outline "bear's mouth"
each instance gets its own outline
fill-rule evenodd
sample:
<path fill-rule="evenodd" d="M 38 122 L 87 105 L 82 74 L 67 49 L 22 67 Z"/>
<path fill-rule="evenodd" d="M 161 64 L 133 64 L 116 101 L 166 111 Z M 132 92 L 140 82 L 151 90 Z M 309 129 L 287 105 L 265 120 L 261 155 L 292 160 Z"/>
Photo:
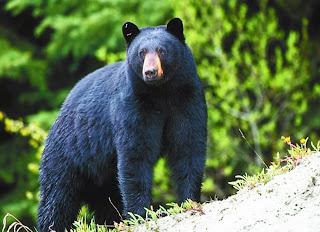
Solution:
<path fill-rule="evenodd" d="M 150 72 L 148 71 L 143 74 L 143 78 L 145 82 L 157 82 L 162 80 L 163 78 L 163 73 L 162 75 L 158 75 L 157 72 L 157 70 L 153 70 L 155 71 L 150 71 Z"/>
<path fill-rule="evenodd" d="M 166 81 L 166 78 L 163 77 L 163 75 L 159 76 L 156 76 L 152 77 L 143 75 L 143 79 L 145 83 L 149 84 L 156 85 L 163 83 Z"/>

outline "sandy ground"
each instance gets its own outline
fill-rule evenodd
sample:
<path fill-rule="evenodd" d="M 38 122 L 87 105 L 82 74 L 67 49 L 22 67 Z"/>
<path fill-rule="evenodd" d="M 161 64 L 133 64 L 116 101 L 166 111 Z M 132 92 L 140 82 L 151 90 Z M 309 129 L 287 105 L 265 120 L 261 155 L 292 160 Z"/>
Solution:
<path fill-rule="evenodd" d="M 156 224 L 149 223 L 148 230 L 145 225 L 141 225 L 136 228 L 132 228 L 133 231 L 139 232 L 150 231 L 182 232 L 223 231 L 252 231 L 285 232 L 289 231 L 306 232 L 315 232 L 320 231 L 320 153 L 317 153 L 303 159 L 295 169 L 285 174 L 277 176 L 267 184 L 259 186 L 253 189 L 243 189 L 236 194 L 222 201 L 214 201 L 203 205 L 204 214 L 191 215 L 191 213 L 185 213 L 174 216 L 160 218 Z"/>

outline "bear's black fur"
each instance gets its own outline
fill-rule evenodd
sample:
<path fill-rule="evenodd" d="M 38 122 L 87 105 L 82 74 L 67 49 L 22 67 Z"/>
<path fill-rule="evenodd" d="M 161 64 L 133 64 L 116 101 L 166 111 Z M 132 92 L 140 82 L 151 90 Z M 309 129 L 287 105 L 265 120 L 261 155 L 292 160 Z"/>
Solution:
<path fill-rule="evenodd" d="M 49 133 L 42 156 L 40 170 L 40 186 L 41 198 L 38 211 L 38 228 L 40 232 L 48 231 L 49 227 L 58 232 L 71 227 L 82 204 L 87 204 L 95 214 L 96 223 L 101 224 L 119 220 L 119 215 L 110 203 L 109 198 L 125 218 L 128 212 L 145 215 L 144 208 L 151 206 L 151 191 L 154 165 L 161 155 L 166 156 L 177 188 L 177 195 L 180 203 L 188 198 L 199 201 L 205 162 L 207 127 L 207 110 L 202 87 L 196 69 L 192 54 L 185 41 L 181 19 L 174 18 L 166 26 L 150 27 L 140 29 L 132 23 L 127 22 L 123 26 L 123 33 L 127 43 L 127 56 L 126 60 L 102 68 L 90 74 L 77 83 L 66 99 L 56 120 Z"/>

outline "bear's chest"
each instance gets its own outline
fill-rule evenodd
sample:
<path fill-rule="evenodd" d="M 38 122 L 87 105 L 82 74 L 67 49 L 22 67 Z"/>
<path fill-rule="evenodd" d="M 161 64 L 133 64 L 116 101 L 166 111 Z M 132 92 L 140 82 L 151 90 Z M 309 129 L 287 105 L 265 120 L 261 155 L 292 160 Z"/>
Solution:
<path fill-rule="evenodd" d="M 179 96 L 170 97 L 168 96 L 150 95 L 148 96 L 143 96 L 143 97 L 139 99 L 138 104 L 139 112 L 145 114 L 156 114 L 160 116 L 167 117 L 174 114 L 178 113 L 181 111 L 185 111 L 188 106 L 187 101 L 188 100 Z"/>
<path fill-rule="evenodd" d="M 192 101 L 194 94 L 192 88 L 188 88 L 184 86 L 180 88 L 174 89 L 156 89 L 153 91 L 148 92 L 137 95 L 137 100 L 140 112 L 155 113 L 159 114 L 159 113 L 172 115 L 173 113 L 177 113 L 185 111 L 190 105 Z"/>

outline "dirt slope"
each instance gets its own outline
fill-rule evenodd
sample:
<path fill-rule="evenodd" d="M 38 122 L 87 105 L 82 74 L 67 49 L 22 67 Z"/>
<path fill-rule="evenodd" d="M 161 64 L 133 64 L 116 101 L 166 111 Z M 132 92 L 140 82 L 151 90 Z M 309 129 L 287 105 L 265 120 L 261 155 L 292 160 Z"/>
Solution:
<path fill-rule="evenodd" d="M 244 189 L 240 191 L 235 195 L 221 201 L 216 201 L 204 204 L 204 215 L 192 215 L 189 213 L 184 213 L 179 215 L 161 218 L 156 224 L 149 223 L 149 230 L 144 224 L 132 230 L 137 232 L 150 231 L 182 232 L 207 231 L 264 231 L 273 232 L 277 231 L 285 232 L 289 231 L 308 232 L 320 231 L 320 153 L 316 153 L 309 157 L 304 158 L 295 169 L 285 174 L 277 176 L 271 181 L 265 185 L 261 185 L 253 189 Z"/>

